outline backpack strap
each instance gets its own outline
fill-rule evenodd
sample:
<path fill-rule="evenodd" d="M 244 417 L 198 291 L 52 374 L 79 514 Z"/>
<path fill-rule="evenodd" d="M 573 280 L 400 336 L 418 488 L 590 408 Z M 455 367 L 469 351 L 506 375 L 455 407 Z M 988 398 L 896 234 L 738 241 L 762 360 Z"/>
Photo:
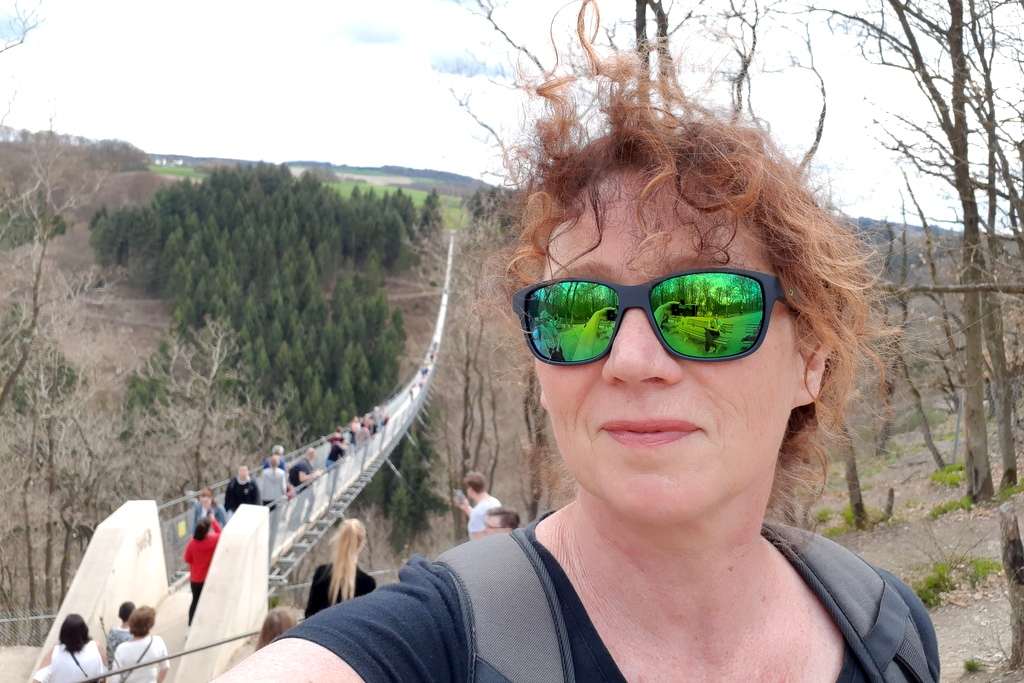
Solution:
<path fill-rule="evenodd" d="M 507 681 L 513 683 L 531 683 L 537 681 L 556 683 L 575 683 L 570 646 L 559 602 L 549 575 L 524 530 L 519 529 L 510 534 L 500 534 L 462 544 L 443 553 L 437 560 L 451 572 L 458 593 L 469 646 L 469 682 L 476 683 Z"/>
<path fill-rule="evenodd" d="M 845 640 L 871 681 L 882 683 L 931 683 L 936 680 L 929 666 L 929 659 L 911 609 L 891 575 L 881 573 L 857 555 L 839 544 L 807 531 L 782 525 L 764 524 L 764 536 L 783 553 L 821 601 L 843 635 Z"/>

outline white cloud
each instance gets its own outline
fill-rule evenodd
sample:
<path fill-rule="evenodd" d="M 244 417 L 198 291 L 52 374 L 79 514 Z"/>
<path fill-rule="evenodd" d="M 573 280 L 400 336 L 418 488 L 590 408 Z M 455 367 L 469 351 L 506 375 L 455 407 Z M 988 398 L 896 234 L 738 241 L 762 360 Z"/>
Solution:
<path fill-rule="evenodd" d="M 345 2 L 264 2 L 179 0 L 175 2 L 49 0 L 39 8 L 44 21 L 23 46 L 0 57 L 0 103 L 15 97 L 7 124 L 34 129 L 46 127 L 52 118 L 56 129 L 95 138 L 124 138 L 148 151 L 270 160 L 313 159 L 360 165 L 392 164 L 443 169 L 476 176 L 501 169 L 494 146 L 457 104 L 449 89 L 472 95 L 473 110 L 511 140 L 523 124 L 525 103 L 519 92 L 489 82 L 517 67 L 505 41 L 481 18 L 446 0 L 398 0 L 386 4 Z M 816 165 L 836 200 L 854 214 L 895 217 L 902 179 L 893 156 L 881 149 L 872 120 L 891 108 L 927 117 L 920 98 L 900 73 L 864 64 L 850 38 L 816 35 L 817 60 L 829 87 L 829 118 Z M 809 142 L 820 104 L 816 84 L 810 73 L 789 67 L 755 76 L 753 102 L 789 154 L 800 156 Z M 549 39 L 550 17 L 558 10 L 554 34 L 567 37 L 575 20 L 575 5 L 547 0 L 518 0 L 496 15 L 510 33 L 550 64 L 554 55 Z M 680 43 L 692 83 L 698 83 L 728 58 L 728 45 L 698 31 Z M 802 53 L 800 37 L 778 32 L 763 37 L 767 67 L 788 65 L 787 52 Z M 922 184 L 931 212 L 948 217 L 945 201 L 933 199 L 942 189 Z M 611 14 L 631 9 L 605 4 L 606 27 L 630 18 Z M 630 45 L 631 26 L 619 23 L 619 44 Z M 10 12 L 0 1 L 0 17 Z"/>

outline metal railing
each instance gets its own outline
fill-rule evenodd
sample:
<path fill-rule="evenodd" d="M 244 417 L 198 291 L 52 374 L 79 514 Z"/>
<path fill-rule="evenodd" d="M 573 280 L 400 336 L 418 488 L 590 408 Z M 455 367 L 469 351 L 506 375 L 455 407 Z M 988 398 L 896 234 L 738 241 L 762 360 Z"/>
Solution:
<path fill-rule="evenodd" d="M 42 646 L 56 616 L 55 614 L 45 613 L 24 609 L 6 613 L 0 614 L 0 647 L 21 645 L 30 646 Z"/>
<path fill-rule="evenodd" d="M 100 675 L 85 679 L 82 683 L 93 683 L 104 680 L 111 681 L 119 681 L 122 674 L 127 674 L 136 670 L 158 665 L 166 661 L 172 660 L 229 643 L 259 635 L 259 630 L 228 637 L 214 642 L 187 649 L 177 653 L 172 653 L 163 657 L 147 660 L 145 662 L 110 670 Z"/>

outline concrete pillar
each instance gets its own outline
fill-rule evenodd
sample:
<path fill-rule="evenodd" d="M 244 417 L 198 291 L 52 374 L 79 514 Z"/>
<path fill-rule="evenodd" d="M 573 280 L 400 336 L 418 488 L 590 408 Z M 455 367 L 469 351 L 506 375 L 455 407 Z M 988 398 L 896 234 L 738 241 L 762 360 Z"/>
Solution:
<path fill-rule="evenodd" d="M 41 661 L 57 641 L 60 628 L 67 614 L 78 613 L 84 618 L 94 639 L 105 648 L 105 636 L 100 621 L 101 616 L 107 629 L 120 624 L 117 614 L 120 604 L 129 600 L 138 605 L 157 606 L 167 594 L 168 587 L 159 519 L 155 501 L 127 501 L 98 526 L 88 546 L 33 669 L 37 669 Z"/>
<path fill-rule="evenodd" d="M 232 636 L 259 630 L 267 612 L 269 512 L 265 506 L 242 505 L 222 532 L 185 645 L 186 650 Z M 245 641 L 240 640 L 183 657 L 179 660 L 174 680 L 178 683 L 211 680 L 225 670 L 233 654 Z"/>

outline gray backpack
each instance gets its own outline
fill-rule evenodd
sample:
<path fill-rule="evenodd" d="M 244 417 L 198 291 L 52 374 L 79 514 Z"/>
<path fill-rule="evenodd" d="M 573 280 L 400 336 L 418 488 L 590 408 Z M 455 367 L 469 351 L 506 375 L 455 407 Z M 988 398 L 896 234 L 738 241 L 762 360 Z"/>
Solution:
<path fill-rule="evenodd" d="M 463 544 L 444 553 L 437 560 L 451 572 L 458 594 L 469 647 L 469 680 L 473 683 L 575 683 L 570 643 L 553 583 L 524 529 Z M 765 525 L 763 535 L 784 553 L 826 608 L 870 681 L 880 683 L 932 683 L 938 679 L 938 660 L 932 640 L 931 655 L 932 673 L 918 624 L 928 619 L 922 605 L 911 595 L 904 599 L 905 588 L 886 572 L 880 572 L 843 546 L 806 531 L 779 525 Z"/>

